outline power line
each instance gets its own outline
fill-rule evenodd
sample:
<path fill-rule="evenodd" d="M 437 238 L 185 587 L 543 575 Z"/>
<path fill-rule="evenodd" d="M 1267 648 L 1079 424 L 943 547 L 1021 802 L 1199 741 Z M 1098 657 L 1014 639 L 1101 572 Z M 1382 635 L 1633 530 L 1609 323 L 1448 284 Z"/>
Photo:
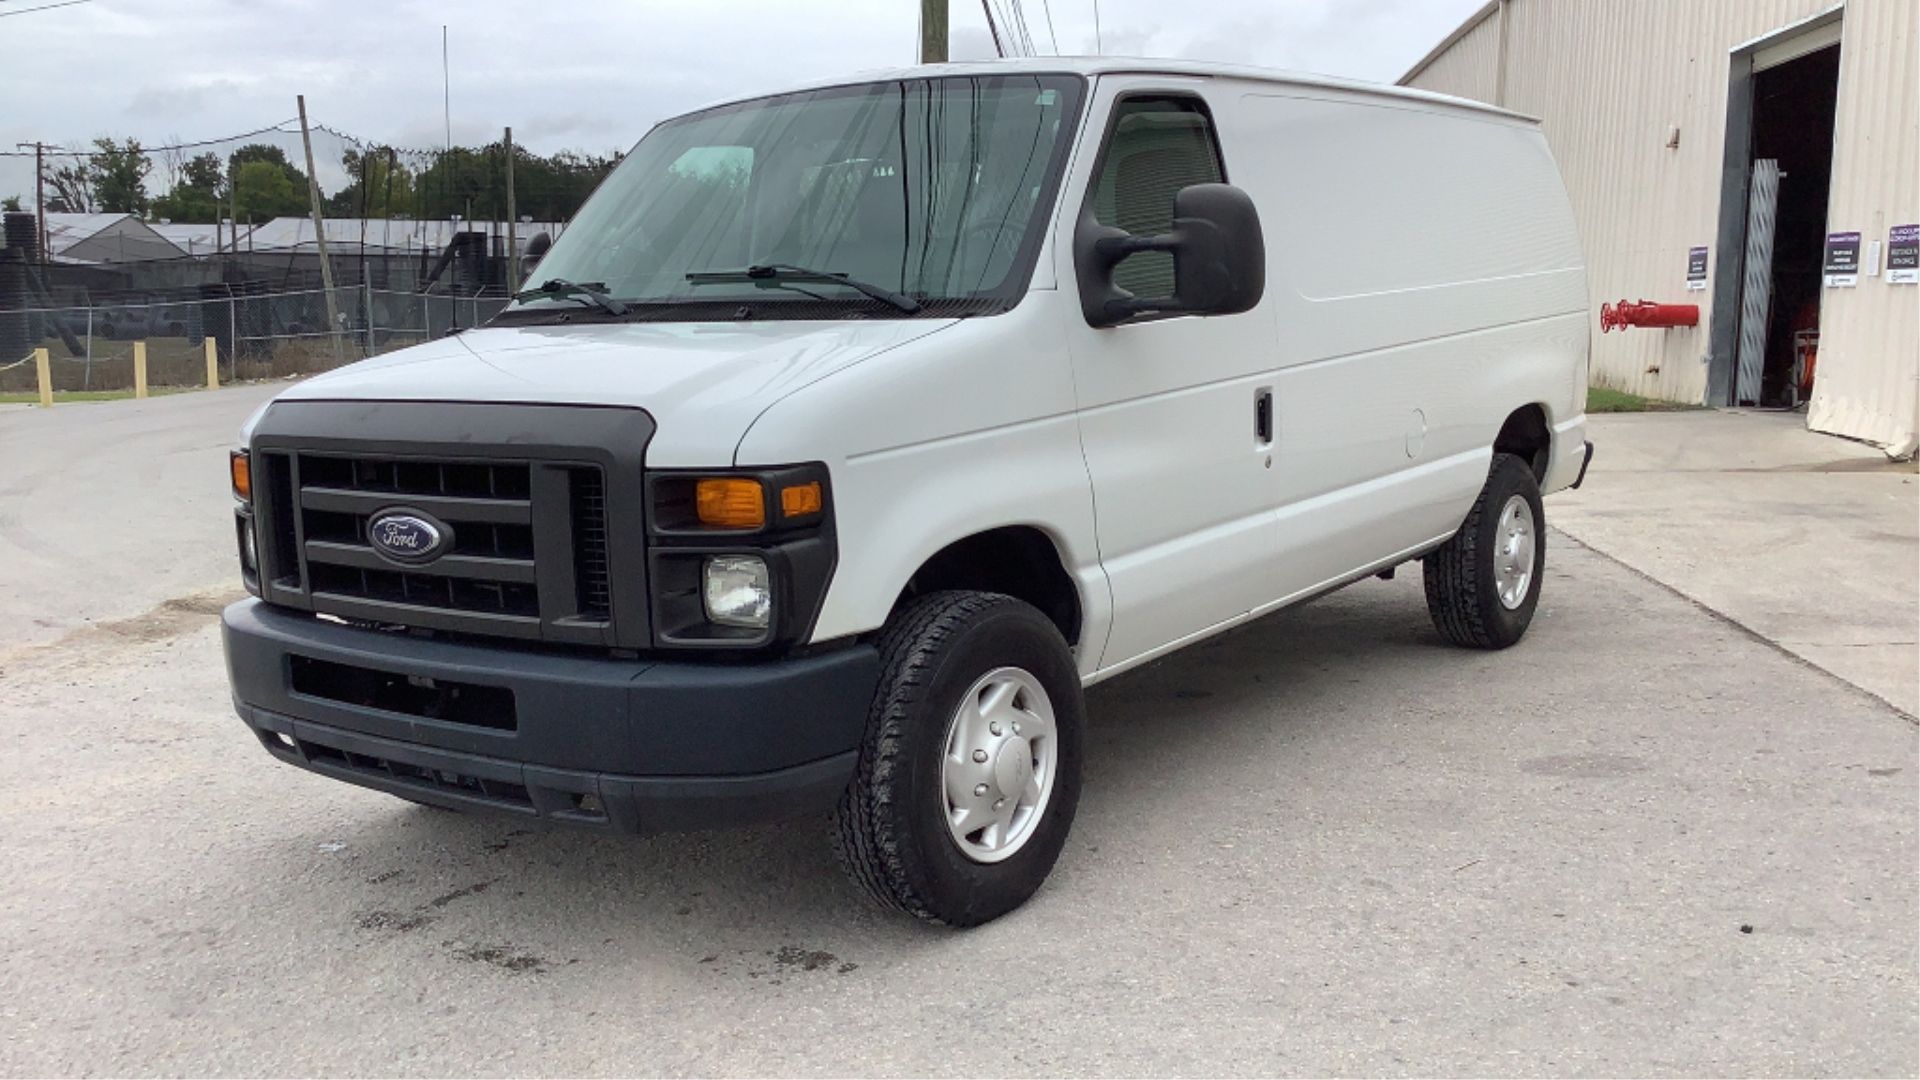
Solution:
<path fill-rule="evenodd" d="M 226 137 L 200 141 L 167 145 L 140 145 L 143 153 L 158 153 L 214 146 L 271 133 L 290 135 L 297 133 L 285 130 L 285 125 L 296 123 L 298 118 L 291 118 L 267 127 Z M 99 150 L 77 150 L 57 148 L 49 144 L 46 149 L 46 156 L 85 157 L 98 156 Z M 0 157 L 32 157 L 34 153 L 18 151 L 0 151 Z"/>
<path fill-rule="evenodd" d="M 1022 42 L 1023 55 L 1034 56 L 1035 52 L 1031 36 L 1021 0 L 1011 0 L 1012 7 L 1018 32 Z"/>
<path fill-rule="evenodd" d="M 1005 58 L 1007 53 L 1002 41 L 1000 32 L 990 5 L 990 0 L 981 0 L 982 6 L 998 57 Z"/>
<path fill-rule="evenodd" d="M 1041 0 L 1051 48 L 1054 55 L 1060 55 L 1059 45 L 1051 17 L 1049 0 Z"/>
<path fill-rule="evenodd" d="M 17 10 L 0 11 L 0 18 L 77 5 L 92 2 L 92 0 L 60 0 L 60 2 L 46 4 L 36 7 Z"/>

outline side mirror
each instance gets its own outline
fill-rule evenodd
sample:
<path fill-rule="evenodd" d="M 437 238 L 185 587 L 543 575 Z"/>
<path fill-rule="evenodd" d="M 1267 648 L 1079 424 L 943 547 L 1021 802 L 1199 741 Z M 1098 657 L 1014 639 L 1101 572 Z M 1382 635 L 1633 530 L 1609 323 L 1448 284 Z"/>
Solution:
<path fill-rule="evenodd" d="M 1265 249 L 1257 211 L 1250 197 L 1239 188 L 1220 183 L 1202 183 L 1183 188 L 1175 194 L 1172 230 L 1161 236 L 1141 237 L 1095 222 L 1090 213 L 1083 217 L 1075 237 L 1075 264 L 1085 317 L 1092 327 L 1112 326 L 1141 313 L 1237 314 L 1253 308 L 1264 293 Z M 1130 254 L 1160 250 L 1172 255 L 1175 273 L 1174 296 L 1139 298 L 1112 282 L 1113 269 Z"/>
<path fill-rule="evenodd" d="M 542 231 L 528 241 L 524 253 L 521 257 L 521 273 L 523 279 L 531 273 L 552 245 L 552 238 L 548 232 Z"/>

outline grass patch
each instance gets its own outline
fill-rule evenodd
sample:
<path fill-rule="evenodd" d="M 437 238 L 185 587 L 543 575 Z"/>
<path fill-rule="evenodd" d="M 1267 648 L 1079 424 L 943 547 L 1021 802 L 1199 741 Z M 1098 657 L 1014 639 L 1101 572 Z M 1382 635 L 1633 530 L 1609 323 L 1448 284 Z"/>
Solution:
<path fill-rule="evenodd" d="M 1586 413 L 1612 413 L 1686 411 L 1698 409 L 1703 406 L 1658 400 L 1608 388 L 1595 386 L 1589 388 Z"/>
<path fill-rule="evenodd" d="M 129 399 L 134 398 L 134 391 L 130 389 L 117 390 L 77 391 L 55 391 L 53 397 L 55 404 L 95 402 Z M 0 404 L 39 404 L 39 394 L 34 391 L 0 392 Z M 149 387 L 149 396 L 160 396 L 196 390 L 200 387 Z"/>

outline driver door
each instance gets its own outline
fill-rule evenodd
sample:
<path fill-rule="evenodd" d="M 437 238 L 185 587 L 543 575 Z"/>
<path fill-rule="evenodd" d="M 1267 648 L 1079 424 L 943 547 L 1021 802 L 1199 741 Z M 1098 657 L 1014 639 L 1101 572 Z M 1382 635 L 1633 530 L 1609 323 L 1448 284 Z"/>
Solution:
<path fill-rule="evenodd" d="M 1107 328 L 1089 327 L 1074 303 L 1069 335 L 1085 457 L 1094 491 L 1101 558 L 1111 586 L 1115 616 L 1100 667 L 1138 662 L 1276 597 L 1277 487 L 1272 458 L 1271 393 L 1275 335 L 1272 305 L 1265 299 L 1243 314 L 1148 316 Z M 1103 76 L 1096 89 L 1091 123 L 1069 183 L 1055 250 L 1061 253 L 1063 291 L 1074 287 L 1073 232 L 1084 215 L 1140 236 L 1165 233 L 1172 223 L 1174 194 L 1189 184 L 1232 180 L 1231 99 L 1200 80 Z M 1137 253 L 1115 267 L 1114 282 L 1139 296 L 1172 295 L 1172 259 L 1164 253 Z"/>

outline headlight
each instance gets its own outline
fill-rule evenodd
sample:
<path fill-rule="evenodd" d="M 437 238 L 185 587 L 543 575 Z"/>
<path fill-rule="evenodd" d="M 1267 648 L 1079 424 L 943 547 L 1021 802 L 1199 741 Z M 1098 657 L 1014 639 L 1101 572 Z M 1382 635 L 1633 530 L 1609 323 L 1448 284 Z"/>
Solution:
<path fill-rule="evenodd" d="M 712 556 L 705 560 L 703 576 L 703 595 L 707 618 L 716 625 L 765 630 L 769 626 L 772 604 L 770 577 L 766 563 L 760 556 Z"/>
<path fill-rule="evenodd" d="M 244 570 L 250 574 L 258 574 L 258 551 L 255 524 L 250 515 L 244 521 L 241 540 L 241 556 Z"/>

